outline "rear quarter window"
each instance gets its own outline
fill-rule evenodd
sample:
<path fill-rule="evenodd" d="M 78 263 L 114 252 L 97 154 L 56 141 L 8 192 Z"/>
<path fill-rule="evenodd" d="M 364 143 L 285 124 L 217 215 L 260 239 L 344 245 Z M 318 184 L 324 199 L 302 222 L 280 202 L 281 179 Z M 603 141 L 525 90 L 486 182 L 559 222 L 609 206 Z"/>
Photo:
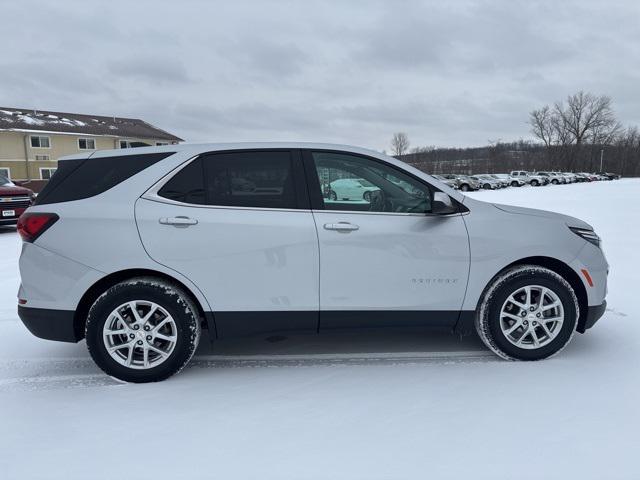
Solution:
<path fill-rule="evenodd" d="M 109 190 L 118 184 L 161 160 L 176 152 L 163 152 L 158 153 L 66 160 L 59 162 L 58 169 L 36 199 L 35 205 L 40 205 L 58 203 L 89 198 Z"/>

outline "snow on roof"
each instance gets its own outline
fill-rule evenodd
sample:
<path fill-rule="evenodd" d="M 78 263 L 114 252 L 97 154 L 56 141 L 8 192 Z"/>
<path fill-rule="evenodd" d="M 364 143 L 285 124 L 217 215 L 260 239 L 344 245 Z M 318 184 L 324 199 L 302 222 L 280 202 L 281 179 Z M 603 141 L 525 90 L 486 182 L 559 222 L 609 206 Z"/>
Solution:
<path fill-rule="evenodd" d="M 90 135 L 103 135 L 136 138 L 145 138 L 160 139 L 178 142 L 182 139 L 139 119 L 56 112 L 0 107 L 0 130 L 23 131 L 27 130 L 44 131 L 56 133 L 70 133 Z"/>

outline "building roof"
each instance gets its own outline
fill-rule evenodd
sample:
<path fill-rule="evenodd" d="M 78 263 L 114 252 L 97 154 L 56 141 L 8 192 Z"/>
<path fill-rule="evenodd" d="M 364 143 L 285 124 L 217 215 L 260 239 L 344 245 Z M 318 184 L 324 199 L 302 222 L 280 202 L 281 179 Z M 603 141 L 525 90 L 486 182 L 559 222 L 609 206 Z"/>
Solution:
<path fill-rule="evenodd" d="M 142 120 L 138 119 L 58 112 L 12 108 L 0 107 L 0 131 L 40 131 L 54 133 L 64 133 L 135 138 L 142 138 L 159 139 L 178 142 L 184 140 Z"/>

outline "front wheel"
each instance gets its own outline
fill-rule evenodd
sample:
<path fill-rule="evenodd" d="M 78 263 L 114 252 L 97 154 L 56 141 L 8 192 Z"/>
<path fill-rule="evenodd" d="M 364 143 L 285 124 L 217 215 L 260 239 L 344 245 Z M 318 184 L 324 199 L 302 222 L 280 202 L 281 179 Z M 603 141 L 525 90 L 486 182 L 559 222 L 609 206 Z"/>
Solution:
<path fill-rule="evenodd" d="M 512 187 L 518 187 L 519 185 L 520 184 L 516 181 L 512 181 L 511 184 Z"/>
<path fill-rule="evenodd" d="M 469 185 L 465 184 L 463 184 L 460 186 L 460 190 L 466 192 L 470 190 L 470 189 Z"/>
<path fill-rule="evenodd" d="M 483 189 L 488 190 L 492 189 L 491 188 L 491 185 L 489 184 L 484 184 L 483 187 Z"/>
<path fill-rule="evenodd" d="M 539 184 L 540 183 L 536 180 L 532 180 L 531 183 L 532 186 L 538 186 Z"/>
<path fill-rule="evenodd" d="M 498 276 L 488 288 L 485 293 L 476 318 L 476 328 L 480 337 L 487 347 L 499 356 L 508 360 L 538 360 L 550 357 L 563 349 L 569 342 L 575 330 L 579 313 L 578 301 L 573 289 L 563 277 L 549 269 L 533 265 L 522 265 L 509 270 Z"/>
<path fill-rule="evenodd" d="M 161 381 L 179 372 L 190 360 L 198 345 L 201 331 L 198 310 L 188 296 L 177 287 L 163 280 L 149 277 L 141 277 L 122 282 L 110 288 L 95 301 L 88 314 L 86 325 L 86 340 L 88 349 L 95 363 L 106 373 L 123 381 L 139 383 Z"/>

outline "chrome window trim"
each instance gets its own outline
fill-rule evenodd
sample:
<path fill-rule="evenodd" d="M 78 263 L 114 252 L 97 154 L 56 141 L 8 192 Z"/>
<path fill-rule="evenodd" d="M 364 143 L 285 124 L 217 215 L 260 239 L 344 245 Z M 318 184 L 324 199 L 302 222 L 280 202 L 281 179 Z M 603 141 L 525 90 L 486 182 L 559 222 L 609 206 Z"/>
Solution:
<path fill-rule="evenodd" d="M 181 164 L 166 174 L 144 193 L 139 198 L 166 204 L 196 208 L 232 210 L 267 211 L 298 212 L 305 212 L 310 213 L 311 209 L 289 208 L 248 207 L 238 206 L 214 205 L 200 204 L 195 204 L 177 201 L 160 196 L 158 193 L 161 188 L 184 168 L 202 155 L 198 154 L 186 160 Z"/>
<path fill-rule="evenodd" d="M 292 212 L 347 214 L 394 216 L 446 217 L 461 215 L 465 214 L 469 212 L 459 212 L 447 215 L 424 213 L 390 212 L 368 212 L 344 210 L 326 210 L 302 209 L 258 207 L 227 206 L 223 205 L 217 205 L 195 204 L 182 202 L 166 198 L 158 195 L 159 190 L 172 178 L 193 161 L 202 155 L 198 154 L 184 161 L 184 162 L 167 173 L 140 196 L 140 198 L 156 202 L 185 207 L 224 210 L 267 211 Z"/>

